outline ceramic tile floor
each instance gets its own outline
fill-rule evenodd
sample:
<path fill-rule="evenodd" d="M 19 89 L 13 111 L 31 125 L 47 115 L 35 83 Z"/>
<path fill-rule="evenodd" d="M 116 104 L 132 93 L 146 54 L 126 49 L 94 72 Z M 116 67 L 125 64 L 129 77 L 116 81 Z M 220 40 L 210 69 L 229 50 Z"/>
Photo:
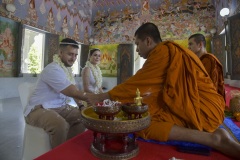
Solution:
<path fill-rule="evenodd" d="M 21 160 L 22 155 L 23 143 L 23 136 L 25 124 L 24 125 L 24 120 L 22 112 L 21 102 L 19 97 L 15 97 L 17 98 L 0 99 L 0 160 Z"/>

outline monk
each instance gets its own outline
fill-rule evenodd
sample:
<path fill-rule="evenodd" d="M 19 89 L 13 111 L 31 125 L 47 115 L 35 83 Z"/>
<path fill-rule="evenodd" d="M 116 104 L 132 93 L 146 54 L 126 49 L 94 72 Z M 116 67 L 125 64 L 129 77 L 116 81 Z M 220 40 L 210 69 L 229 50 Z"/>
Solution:
<path fill-rule="evenodd" d="M 206 42 L 205 37 L 201 34 L 194 34 L 190 36 L 188 40 L 188 48 L 196 54 L 200 59 L 209 75 L 212 80 L 215 87 L 218 93 L 224 97 L 224 101 L 225 99 L 225 91 L 224 82 L 223 69 L 222 65 L 218 59 L 212 54 L 207 52 L 206 47 Z"/>
<path fill-rule="evenodd" d="M 231 139 L 227 131 L 217 128 L 223 123 L 225 102 L 222 96 L 218 94 L 209 76 L 199 58 L 191 51 L 169 41 L 162 42 L 159 31 L 156 25 L 152 23 L 145 23 L 136 30 L 135 35 L 135 43 L 137 46 L 137 51 L 141 57 L 145 58 L 146 60 L 143 66 L 138 72 L 123 83 L 118 85 L 108 92 L 94 95 L 88 93 L 85 95 L 88 103 L 93 104 L 108 99 L 121 101 L 122 103 L 129 102 L 133 102 L 136 95 L 136 89 L 138 88 L 144 103 L 148 104 L 151 117 L 151 123 L 149 127 L 137 133 L 137 135 L 145 139 L 151 139 L 160 141 L 175 140 L 193 142 L 205 145 L 213 148 L 235 158 L 239 158 L 240 148 L 240 144 Z"/>

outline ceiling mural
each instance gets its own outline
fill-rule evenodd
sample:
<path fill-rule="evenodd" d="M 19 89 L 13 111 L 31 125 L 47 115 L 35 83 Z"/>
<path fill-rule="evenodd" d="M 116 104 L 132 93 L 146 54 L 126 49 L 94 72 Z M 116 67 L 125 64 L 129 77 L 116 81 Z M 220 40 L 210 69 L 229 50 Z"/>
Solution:
<path fill-rule="evenodd" d="M 88 43 L 89 35 L 91 33 L 91 29 L 90 25 L 92 10 L 91 11 L 92 5 L 92 0 L 80 0 L 82 1 L 76 0 L 3 0 L 0 3 L 0 15 L 28 25 L 44 30 L 48 31 L 52 33 L 61 35 L 65 37 L 69 37 L 83 43 Z"/>
<path fill-rule="evenodd" d="M 156 24 L 159 28 L 163 40 L 167 40 L 186 39 L 193 33 L 200 32 L 207 36 L 211 35 L 210 34 L 210 30 L 215 27 L 215 9 L 214 4 L 212 0 L 169 0 L 100 0 L 93 0 L 93 9 L 92 28 L 93 26 L 92 36 L 96 43 L 133 43 L 133 35 L 135 31 L 142 23 L 147 22 L 152 22 Z"/>
<path fill-rule="evenodd" d="M 92 37 L 95 43 L 132 43 L 135 30 L 144 22 L 152 22 L 158 25 L 163 40 L 170 40 L 187 39 L 190 35 L 198 32 L 202 33 L 207 37 L 211 37 L 210 31 L 216 29 L 216 34 L 219 34 L 224 28 L 224 22 L 226 19 L 222 18 L 219 13 L 222 8 L 226 7 L 230 9 L 230 13 L 229 16 L 236 14 L 240 11 L 240 0 L 93 0 L 92 26 L 93 28 Z"/>
<path fill-rule="evenodd" d="M 163 40 L 173 40 L 186 39 L 192 34 L 199 32 L 210 38 L 210 29 L 217 29 L 217 33 L 220 33 L 224 27 L 224 19 L 219 15 L 219 11 L 224 7 L 230 8 L 230 16 L 239 12 L 240 8 L 240 0 L 2 0 L 0 3 L 0 16 L 12 19 L 23 24 L 26 24 L 53 33 L 74 39 L 85 44 L 89 44 L 91 38 L 91 43 L 97 44 L 120 43 L 133 43 L 133 35 L 136 29 L 144 22 L 154 22 L 159 28 Z"/>

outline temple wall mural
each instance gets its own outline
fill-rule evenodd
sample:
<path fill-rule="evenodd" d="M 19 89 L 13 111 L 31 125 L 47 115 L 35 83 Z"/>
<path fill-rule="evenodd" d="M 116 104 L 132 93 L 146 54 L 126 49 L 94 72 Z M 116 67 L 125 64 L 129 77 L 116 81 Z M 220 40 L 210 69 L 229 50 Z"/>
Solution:
<path fill-rule="evenodd" d="M 90 46 L 91 50 L 93 48 L 97 48 L 101 50 L 102 55 L 101 56 L 101 62 L 100 62 L 99 66 L 102 72 L 102 76 L 105 77 L 116 77 L 117 75 L 117 60 L 118 48 L 118 44 L 110 44 L 106 45 L 96 45 Z"/>
<path fill-rule="evenodd" d="M 94 39 L 93 44 L 124 43 L 133 43 L 133 35 L 137 27 L 145 22 L 152 22 L 157 24 L 160 30 L 161 34 L 163 40 L 174 40 L 185 39 L 192 34 L 198 32 L 202 33 L 207 37 L 211 37 L 210 30 L 212 29 L 216 29 L 218 35 L 224 28 L 224 19 L 219 15 L 219 11 L 224 7 L 227 7 L 231 10 L 229 16 L 235 15 L 240 9 L 240 0 L 2 0 L 0 3 L 0 16 L 6 17 L 18 22 L 25 24 L 65 37 L 72 38 L 84 44 L 89 44 L 89 38 Z M 11 7 L 12 11 L 7 10 L 9 4 L 15 5 Z"/>
<path fill-rule="evenodd" d="M 90 20 L 91 22 L 91 9 L 92 7 L 91 0 L 80 0 L 82 1 L 74 0 L 2 0 L 0 3 L 0 16 L 12 19 L 23 24 L 25 24 L 56 34 L 61 35 L 65 37 L 69 37 L 83 43 L 88 43 L 89 36 L 91 33 Z"/>
<path fill-rule="evenodd" d="M 199 1 L 175 0 L 170 1 L 168 0 L 140 0 L 122 1 L 118 0 L 114 1 L 103 1 L 105 0 L 93 3 L 93 16 L 92 21 L 93 33 L 92 37 L 94 37 L 95 43 L 133 43 L 133 35 L 135 31 L 142 23 L 147 22 L 152 22 L 158 25 L 162 38 L 162 39 L 167 40 L 186 39 L 192 34 L 198 32 L 202 33 L 207 36 L 210 36 L 210 30 L 215 27 L 215 8 L 212 1 L 206 0 Z"/>
<path fill-rule="evenodd" d="M 96 44 L 115 43 L 133 43 L 133 35 L 138 26 L 145 22 L 152 22 L 158 25 L 161 35 L 163 40 L 172 40 L 187 39 L 192 34 L 197 33 L 201 33 L 208 37 L 212 36 L 210 32 L 211 29 L 216 29 L 216 33 L 220 33 L 224 27 L 223 25 L 224 19 L 220 17 L 219 12 L 223 7 L 230 7 L 230 15 L 236 14 L 239 10 L 239 6 L 240 2 L 237 0 L 101 0 L 103 1 L 93 0 L 92 26 L 93 28 L 92 36 Z"/>
<path fill-rule="evenodd" d="M 17 72 L 17 51 L 18 39 L 18 35 L 19 23 L 18 23 L 6 18 L 0 17 L 0 77 L 11 77 L 16 76 Z"/>

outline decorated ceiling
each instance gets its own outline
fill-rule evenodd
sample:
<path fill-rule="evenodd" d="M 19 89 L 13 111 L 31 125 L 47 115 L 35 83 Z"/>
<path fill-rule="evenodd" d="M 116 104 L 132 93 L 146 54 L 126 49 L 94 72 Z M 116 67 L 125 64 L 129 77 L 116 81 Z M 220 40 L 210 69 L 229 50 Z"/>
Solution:
<path fill-rule="evenodd" d="M 91 43 L 97 44 L 120 43 L 133 43 L 133 35 L 136 29 L 144 22 L 154 22 L 159 28 L 163 40 L 173 40 L 186 39 L 192 34 L 198 32 L 202 33 L 207 36 L 211 36 L 210 31 L 212 29 L 217 29 L 218 34 L 223 28 L 223 18 L 219 16 L 219 11 L 224 7 L 230 8 L 230 15 L 232 15 L 239 11 L 239 0 L 2 0 L 0 3 L 0 16 L 6 17 L 15 21 L 48 31 L 52 33 L 61 35 L 65 37 L 69 37 L 88 45 L 90 43 L 89 39 L 92 39 Z M 7 4 L 12 4 L 16 9 L 12 11 L 7 11 Z"/>
<path fill-rule="evenodd" d="M 152 22 L 158 25 L 163 40 L 170 40 L 187 39 L 191 34 L 198 33 L 203 33 L 207 38 L 211 36 L 210 30 L 215 30 L 218 32 L 223 29 L 223 21 L 221 17 L 219 17 L 219 11 L 224 7 L 229 7 L 236 8 L 240 4 L 235 0 L 93 0 L 92 25 L 92 36 L 95 43 L 132 43 L 135 30 L 144 22 Z"/>
<path fill-rule="evenodd" d="M 91 29 L 90 24 L 92 13 L 92 0 L 2 0 L 0 3 L 0 15 L 14 20 L 15 21 L 41 29 L 52 33 L 61 35 L 65 37 L 69 37 L 77 40 L 83 43 L 88 43 L 89 36 L 91 33 Z"/>

